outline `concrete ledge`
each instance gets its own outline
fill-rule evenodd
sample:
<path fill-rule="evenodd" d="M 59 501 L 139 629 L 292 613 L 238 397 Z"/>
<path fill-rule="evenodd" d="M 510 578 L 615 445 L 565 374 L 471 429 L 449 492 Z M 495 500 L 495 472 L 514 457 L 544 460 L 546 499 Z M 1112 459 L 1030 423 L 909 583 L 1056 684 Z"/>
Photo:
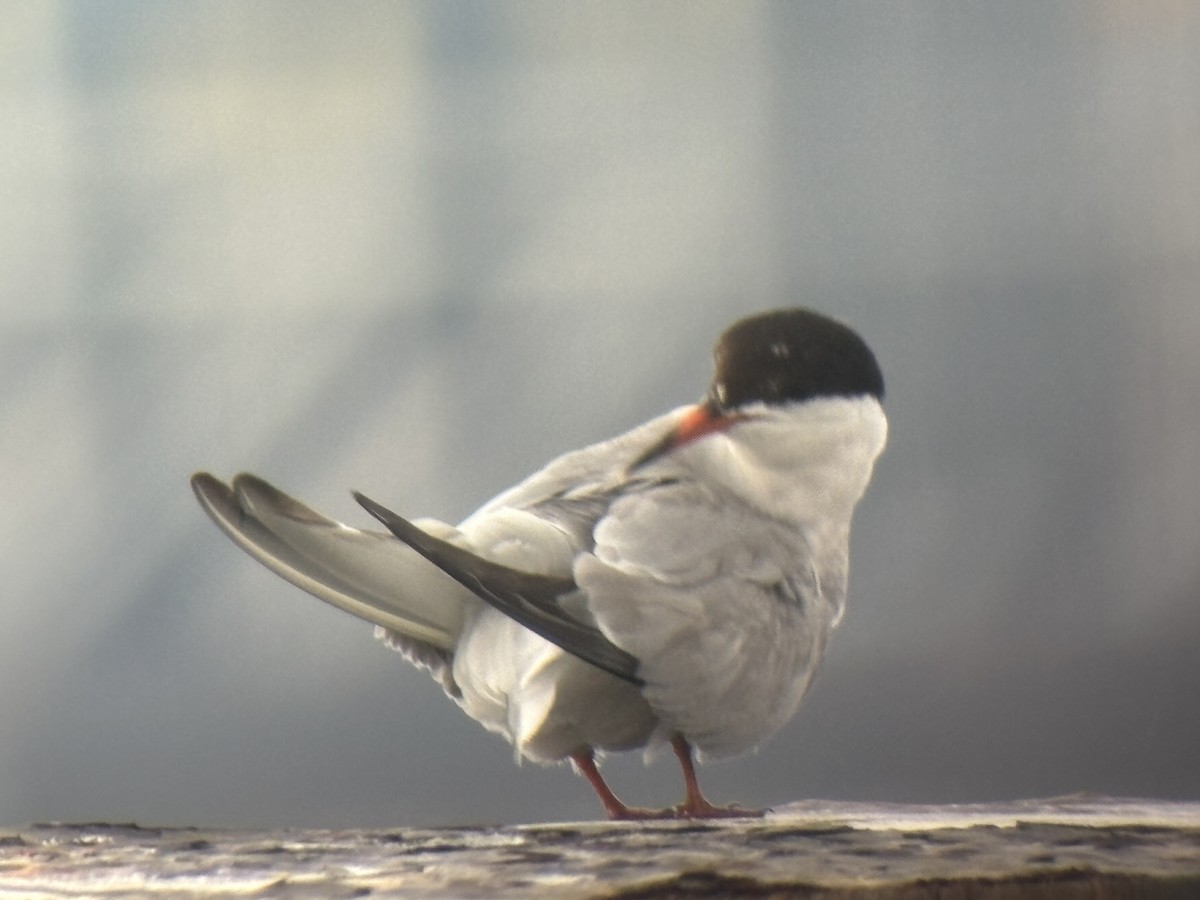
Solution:
<path fill-rule="evenodd" d="M 303 897 L 377 896 L 690 898 L 742 897 L 916 900 L 963 900 L 1161 898 L 1200 898 L 1200 804 L 1077 798 L 972 806 L 912 806 L 808 802 L 782 806 L 765 819 L 706 822 L 616 823 L 593 822 L 491 827 L 249 831 L 142 827 L 131 825 L 42 825 L 0 830 L 0 893 L 34 897 L 97 896 L 214 897 L 240 895 Z"/>

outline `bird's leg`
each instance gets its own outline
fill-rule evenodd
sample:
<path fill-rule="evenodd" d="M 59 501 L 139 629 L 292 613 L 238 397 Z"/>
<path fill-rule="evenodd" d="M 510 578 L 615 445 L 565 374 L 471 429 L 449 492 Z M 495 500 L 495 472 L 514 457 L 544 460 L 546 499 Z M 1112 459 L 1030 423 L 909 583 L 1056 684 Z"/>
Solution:
<path fill-rule="evenodd" d="M 571 754 L 570 758 L 577 772 L 588 780 L 598 796 L 609 819 L 618 820 L 658 819 L 675 817 L 675 811 L 671 809 L 654 810 L 627 806 L 614 794 L 601 775 L 595 763 L 593 750 L 588 746 Z"/>
<path fill-rule="evenodd" d="M 671 745 L 682 767 L 685 784 L 686 798 L 684 803 L 676 807 L 674 811 L 677 817 L 686 818 L 762 817 L 765 810 L 755 810 L 743 809 L 734 805 L 726 807 L 713 806 L 703 795 L 700 788 L 692 759 L 692 748 L 681 734 L 677 733 L 672 737 Z"/>

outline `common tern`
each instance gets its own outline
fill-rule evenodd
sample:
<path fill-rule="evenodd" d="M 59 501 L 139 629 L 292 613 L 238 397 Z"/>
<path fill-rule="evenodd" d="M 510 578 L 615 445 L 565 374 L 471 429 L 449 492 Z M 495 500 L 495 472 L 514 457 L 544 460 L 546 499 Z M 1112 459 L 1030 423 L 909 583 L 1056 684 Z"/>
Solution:
<path fill-rule="evenodd" d="M 733 755 L 759 746 L 793 716 L 808 689 L 830 633 L 843 616 L 851 519 L 888 437 L 882 373 L 870 348 L 851 328 L 811 310 L 791 308 L 754 315 L 731 324 L 716 343 L 714 380 L 701 402 L 675 409 L 612 439 L 566 454 L 488 502 L 457 526 L 430 519 L 407 520 L 360 493 L 354 496 L 387 530 L 359 530 L 324 517 L 257 477 L 243 473 L 227 484 L 204 472 L 191 481 L 202 507 L 236 544 L 272 571 L 317 597 L 376 625 L 376 635 L 432 676 L 469 716 L 510 741 L 519 755 L 541 763 L 569 760 L 594 788 L 609 818 L 747 816 L 761 812 L 711 804 L 700 791 L 692 759 Z M 626 806 L 608 786 L 598 770 L 596 753 L 652 747 L 669 742 L 683 768 L 685 801 L 658 811 Z"/>

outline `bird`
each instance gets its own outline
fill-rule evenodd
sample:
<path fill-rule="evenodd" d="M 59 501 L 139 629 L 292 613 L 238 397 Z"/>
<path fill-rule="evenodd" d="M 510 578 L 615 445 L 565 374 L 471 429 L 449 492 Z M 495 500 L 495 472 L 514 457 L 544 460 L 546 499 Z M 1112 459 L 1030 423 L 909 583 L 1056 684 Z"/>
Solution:
<path fill-rule="evenodd" d="M 201 471 L 190 480 L 201 506 L 226 535 L 253 558 L 303 590 L 376 626 L 376 636 L 434 678 L 464 713 L 511 743 L 516 757 L 547 764 L 568 761 L 591 785 L 609 819 L 708 818 L 763 815 L 765 811 L 713 804 L 701 791 L 694 763 L 755 750 L 792 718 L 808 690 L 830 634 L 842 619 L 846 597 L 851 519 L 887 441 L 883 375 L 873 352 L 854 329 L 820 312 L 798 307 L 764 311 L 735 321 L 718 337 L 711 383 L 699 401 L 678 407 L 611 439 L 563 454 L 454 526 L 431 518 L 408 520 L 359 492 L 353 497 L 383 528 L 359 529 L 327 518 L 255 475 L 242 473 L 228 483 Z M 681 765 L 685 800 L 664 810 L 626 805 L 608 786 L 598 767 L 605 754 L 670 746 Z"/>

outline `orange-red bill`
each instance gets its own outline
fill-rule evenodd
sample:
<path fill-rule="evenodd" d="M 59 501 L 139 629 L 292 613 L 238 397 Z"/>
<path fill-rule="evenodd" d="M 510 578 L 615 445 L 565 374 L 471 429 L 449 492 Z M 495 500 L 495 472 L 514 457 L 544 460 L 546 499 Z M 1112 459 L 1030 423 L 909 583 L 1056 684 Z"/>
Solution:
<path fill-rule="evenodd" d="M 706 405 L 697 405 L 687 412 L 676 427 L 668 443 L 668 447 L 678 447 L 708 434 L 725 430 L 736 421 L 736 417 L 715 412 Z"/>
<path fill-rule="evenodd" d="M 633 463 L 631 468 L 636 468 L 652 460 L 662 454 L 685 445 L 706 435 L 722 432 L 737 422 L 742 416 L 723 414 L 714 410 L 706 404 L 700 404 L 691 408 L 681 419 L 674 429 Z"/>

